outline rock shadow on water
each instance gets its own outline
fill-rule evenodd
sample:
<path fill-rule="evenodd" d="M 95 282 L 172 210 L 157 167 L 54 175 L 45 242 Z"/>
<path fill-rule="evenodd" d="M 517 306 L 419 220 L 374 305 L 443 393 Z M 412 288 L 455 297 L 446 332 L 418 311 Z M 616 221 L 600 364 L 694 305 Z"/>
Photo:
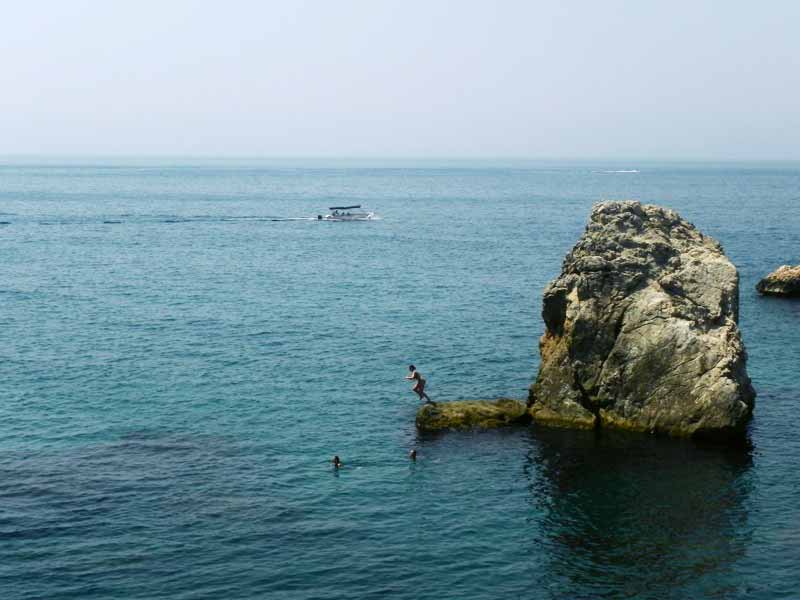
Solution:
<path fill-rule="evenodd" d="M 749 588 L 731 575 L 734 565 L 744 557 L 753 536 L 747 506 L 752 484 L 752 455 L 747 448 L 735 449 L 623 432 L 556 430 L 538 427 L 531 431 L 531 447 L 525 469 L 540 536 L 547 557 L 539 582 L 551 591 L 550 598 L 634 597 L 638 598 L 745 597 Z"/>

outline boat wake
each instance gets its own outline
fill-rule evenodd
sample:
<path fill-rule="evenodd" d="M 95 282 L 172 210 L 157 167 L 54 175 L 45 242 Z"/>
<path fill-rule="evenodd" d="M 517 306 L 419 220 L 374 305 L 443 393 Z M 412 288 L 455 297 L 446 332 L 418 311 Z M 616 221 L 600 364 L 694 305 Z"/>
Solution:
<path fill-rule="evenodd" d="M 34 220 L 40 225 L 79 225 L 83 226 L 100 224 L 105 225 L 131 223 L 176 224 L 209 223 L 239 223 L 262 222 L 302 222 L 343 220 L 382 220 L 378 215 L 372 215 L 367 219 L 349 218 L 335 219 L 326 219 L 316 215 L 310 216 L 251 215 L 243 216 L 217 215 L 124 215 L 125 218 L 118 218 L 123 215 L 106 216 L 98 219 L 70 218 L 51 219 L 38 217 Z M 0 225 L 12 224 L 10 221 L 0 220 Z"/>
<path fill-rule="evenodd" d="M 609 170 L 593 171 L 593 173 L 614 174 L 625 174 L 640 173 L 640 171 L 635 169 L 630 169 L 628 170 Z"/>
<path fill-rule="evenodd" d="M 270 216 L 247 216 L 243 217 L 225 217 L 221 219 L 222 221 L 233 222 L 247 221 L 266 222 L 264 221 L 273 222 L 298 221 L 308 221 L 317 220 L 317 218 L 312 216 L 294 217 Z"/>

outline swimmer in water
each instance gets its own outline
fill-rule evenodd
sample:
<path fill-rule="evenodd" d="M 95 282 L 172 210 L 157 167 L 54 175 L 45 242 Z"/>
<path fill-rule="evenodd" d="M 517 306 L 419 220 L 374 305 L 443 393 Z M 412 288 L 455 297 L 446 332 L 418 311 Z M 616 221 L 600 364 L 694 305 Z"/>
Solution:
<path fill-rule="evenodd" d="M 412 461 L 416 461 L 417 457 L 417 453 L 416 449 L 412 449 L 410 453 L 409 452 L 409 456 Z"/>
<path fill-rule="evenodd" d="M 335 469 L 340 469 L 343 465 L 338 455 L 335 455 L 331 461 Z"/>
<path fill-rule="evenodd" d="M 410 374 L 404 379 L 416 381 L 411 390 L 416 393 L 422 401 L 424 399 L 429 403 L 434 403 L 424 391 L 426 381 L 416 369 L 415 365 L 409 365 Z"/>

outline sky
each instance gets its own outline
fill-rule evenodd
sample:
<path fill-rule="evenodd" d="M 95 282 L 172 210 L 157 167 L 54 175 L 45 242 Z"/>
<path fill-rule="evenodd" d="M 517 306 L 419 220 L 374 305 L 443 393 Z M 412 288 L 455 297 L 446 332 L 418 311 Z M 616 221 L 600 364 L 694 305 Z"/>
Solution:
<path fill-rule="evenodd" d="M 800 1 L 551 1 L 332 0 L 320 1 L 84 1 L 0 0 L 0 155 L 218 156 L 223 157 L 609 158 L 747 160 L 800 160 Z"/>

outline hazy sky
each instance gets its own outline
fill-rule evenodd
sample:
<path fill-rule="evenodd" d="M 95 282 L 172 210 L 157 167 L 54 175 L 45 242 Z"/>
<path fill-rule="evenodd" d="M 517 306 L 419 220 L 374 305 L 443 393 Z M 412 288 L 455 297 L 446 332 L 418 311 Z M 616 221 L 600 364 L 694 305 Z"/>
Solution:
<path fill-rule="evenodd" d="M 800 4 L 797 0 L 693 2 L 670 1 L 514 2 L 331 0 L 315 2 L 173 1 L 9 1 L 1 1 L 0 37 L 0 154 L 53 154 L 422 157 L 532 157 L 800 159 Z"/>

